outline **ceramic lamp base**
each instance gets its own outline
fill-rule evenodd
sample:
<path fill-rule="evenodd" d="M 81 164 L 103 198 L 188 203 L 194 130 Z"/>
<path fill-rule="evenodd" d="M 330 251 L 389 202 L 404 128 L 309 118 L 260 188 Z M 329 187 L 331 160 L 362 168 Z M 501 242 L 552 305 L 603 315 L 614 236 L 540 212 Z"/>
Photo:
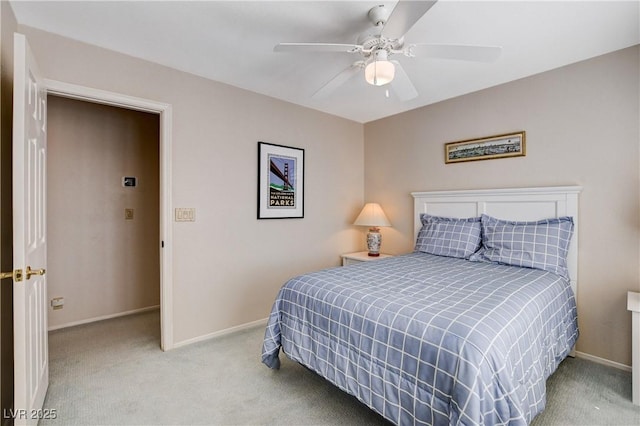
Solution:
<path fill-rule="evenodd" d="M 370 228 L 367 236 L 367 240 L 368 256 L 376 257 L 380 255 L 380 250 L 382 237 L 379 231 L 379 228 Z"/>

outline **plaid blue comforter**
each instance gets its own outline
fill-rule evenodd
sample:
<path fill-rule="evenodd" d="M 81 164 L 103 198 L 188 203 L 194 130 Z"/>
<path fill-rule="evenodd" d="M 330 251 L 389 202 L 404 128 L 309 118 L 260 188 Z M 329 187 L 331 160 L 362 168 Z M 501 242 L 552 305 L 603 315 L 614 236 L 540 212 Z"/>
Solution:
<path fill-rule="evenodd" d="M 475 262 L 420 253 L 406 255 L 310 273 L 292 279 L 283 286 L 276 299 L 269 319 L 262 350 L 262 361 L 271 368 L 280 368 L 278 354 L 281 347 L 288 357 L 306 366 L 350 394 L 395 424 L 462 425 L 482 424 L 492 425 L 529 423 L 545 407 L 545 382 L 573 347 L 578 336 L 575 299 L 568 282 L 555 274 L 540 270 Z"/>

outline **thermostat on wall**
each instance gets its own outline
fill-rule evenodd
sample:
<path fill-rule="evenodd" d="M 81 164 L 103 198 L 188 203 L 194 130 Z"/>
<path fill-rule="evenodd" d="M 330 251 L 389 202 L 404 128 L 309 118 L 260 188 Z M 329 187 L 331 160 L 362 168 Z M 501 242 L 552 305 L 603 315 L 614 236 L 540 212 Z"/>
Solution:
<path fill-rule="evenodd" d="M 135 177 L 131 177 L 127 176 L 122 178 L 122 183 L 123 187 L 136 187 L 137 183 L 137 178 Z"/>

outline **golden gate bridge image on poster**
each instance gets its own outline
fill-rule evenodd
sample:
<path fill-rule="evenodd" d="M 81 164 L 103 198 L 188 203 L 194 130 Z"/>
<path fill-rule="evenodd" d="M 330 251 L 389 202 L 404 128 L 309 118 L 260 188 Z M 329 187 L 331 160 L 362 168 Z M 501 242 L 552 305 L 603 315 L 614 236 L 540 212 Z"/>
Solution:
<path fill-rule="evenodd" d="M 296 170 L 296 159 L 290 157 L 269 155 L 270 168 L 269 179 L 269 199 L 268 208 L 295 208 L 295 190 L 296 184 L 295 180 Z"/>

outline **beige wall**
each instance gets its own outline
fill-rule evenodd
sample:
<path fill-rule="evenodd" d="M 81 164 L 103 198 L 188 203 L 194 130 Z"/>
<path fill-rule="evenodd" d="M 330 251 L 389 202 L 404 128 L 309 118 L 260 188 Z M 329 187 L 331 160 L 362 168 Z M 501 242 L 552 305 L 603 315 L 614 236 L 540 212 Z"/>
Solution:
<path fill-rule="evenodd" d="M 48 131 L 47 186 L 48 194 L 47 218 L 48 222 L 48 298 L 65 297 L 65 308 L 58 310 L 49 309 L 49 328 L 158 305 L 160 301 L 159 246 L 159 115 L 52 96 L 48 96 Z M 138 181 L 137 188 L 122 187 L 122 176 L 136 176 Z M 134 220 L 125 220 L 124 208 L 134 208 Z"/>
<path fill-rule="evenodd" d="M 7 3 L 3 1 L 0 4 L 0 142 L 0 267 L 2 271 L 9 271 L 13 268 L 12 259 L 11 168 L 12 122 L 13 68 L 13 33 L 17 28 L 17 23 L 13 12 Z M 4 280 L 0 288 L 0 407 L 3 411 L 13 407 L 13 290 L 9 280 Z"/>
<path fill-rule="evenodd" d="M 412 191 L 476 188 L 581 185 L 585 188 L 580 197 L 579 274 L 578 311 L 581 334 L 576 350 L 627 365 L 631 364 L 631 317 L 625 306 L 627 290 L 639 291 L 640 190 L 639 159 L 639 50 L 637 46 L 590 60 L 370 123 L 365 125 L 365 200 L 381 202 L 394 228 L 384 229 L 385 250 L 395 253 L 412 251 Z M 444 143 L 520 130 L 527 131 L 527 156 L 523 157 L 444 165 Z"/>
<path fill-rule="evenodd" d="M 267 317 L 277 291 L 286 279 L 296 274 L 339 264 L 339 254 L 362 248 L 362 233 L 350 224 L 362 206 L 364 182 L 362 125 L 96 47 L 80 43 L 30 28 L 20 27 L 31 45 L 43 76 L 52 79 L 171 104 L 173 112 L 172 179 L 171 186 L 174 207 L 196 207 L 196 223 L 173 223 L 173 258 L 174 338 L 177 343 L 235 326 Z M 305 219 L 257 220 L 257 141 L 286 145 L 305 149 Z"/>

